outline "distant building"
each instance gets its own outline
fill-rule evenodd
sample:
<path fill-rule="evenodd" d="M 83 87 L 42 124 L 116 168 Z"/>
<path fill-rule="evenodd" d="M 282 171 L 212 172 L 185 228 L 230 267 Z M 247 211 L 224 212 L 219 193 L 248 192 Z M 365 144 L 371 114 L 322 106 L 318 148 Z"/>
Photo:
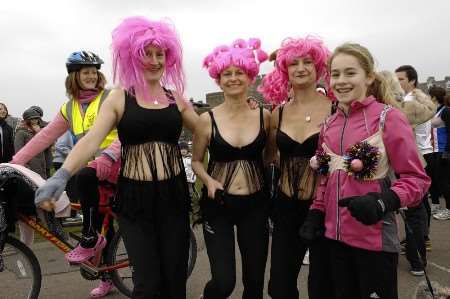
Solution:
<path fill-rule="evenodd" d="M 420 89 L 427 93 L 430 87 L 434 85 L 437 86 L 444 88 L 448 92 L 450 92 L 450 76 L 447 76 L 443 79 L 445 80 L 436 81 L 434 76 L 429 76 L 431 77 L 428 77 L 427 81 L 422 83 L 419 83 L 418 86 Z"/>

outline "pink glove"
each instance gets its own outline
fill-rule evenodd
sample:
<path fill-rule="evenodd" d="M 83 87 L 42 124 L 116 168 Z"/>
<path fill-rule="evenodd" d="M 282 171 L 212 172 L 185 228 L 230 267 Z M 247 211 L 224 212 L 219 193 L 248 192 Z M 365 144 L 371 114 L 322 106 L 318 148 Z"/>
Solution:
<path fill-rule="evenodd" d="M 95 168 L 97 177 L 100 181 L 103 181 L 107 179 L 110 175 L 112 166 L 114 161 L 106 155 L 102 154 L 93 161 L 89 166 Z"/>

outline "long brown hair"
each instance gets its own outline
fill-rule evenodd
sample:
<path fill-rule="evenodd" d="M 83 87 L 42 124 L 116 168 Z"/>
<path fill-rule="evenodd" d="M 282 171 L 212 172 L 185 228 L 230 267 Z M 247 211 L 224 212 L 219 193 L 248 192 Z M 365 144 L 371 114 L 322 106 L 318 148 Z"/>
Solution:
<path fill-rule="evenodd" d="M 66 93 L 69 98 L 75 98 L 75 99 L 79 97 L 81 88 L 79 80 L 79 72 L 81 71 L 76 71 L 68 74 L 65 81 Z M 97 70 L 98 78 L 97 82 L 96 87 L 99 91 L 103 90 L 106 84 L 106 80 L 105 76 L 101 72 Z"/>
<path fill-rule="evenodd" d="M 359 44 L 355 43 L 345 43 L 340 46 L 336 48 L 331 56 L 328 61 L 328 70 L 331 71 L 331 64 L 334 58 L 339 54 L 344 54 L 352 56 L 356 58 L 361 66 L 363 68 L 367 75 L 373 75 L 374 79 L 373 83 L 368 87 L 366 96 L 373 95 L 378 101 L 390 105 L 397 106 L 394 93 L 389 86 L 383 76 L 382 76 L 375 71 L 375 63 L 373 57 L 367 48 Z"/>

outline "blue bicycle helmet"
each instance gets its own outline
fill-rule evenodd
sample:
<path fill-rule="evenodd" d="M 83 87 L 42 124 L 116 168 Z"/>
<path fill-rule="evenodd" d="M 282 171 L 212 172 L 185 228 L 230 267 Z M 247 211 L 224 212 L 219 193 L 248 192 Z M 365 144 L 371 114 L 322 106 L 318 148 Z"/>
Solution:
<path fill-rule="evenodd" d="M 88 66 L 94 66 L 98 69 L 100 69 L 101 65 L 101 64 L 105 63 L 103 61 L 99 56 L 92 52 L 86 51 L 79 51 L 77 52 L 73 52 L 68 58 L 66 62 L 66 65 L 68 73 L 75 72 L 73 71 L 78 71 L 82 68 Z"/>

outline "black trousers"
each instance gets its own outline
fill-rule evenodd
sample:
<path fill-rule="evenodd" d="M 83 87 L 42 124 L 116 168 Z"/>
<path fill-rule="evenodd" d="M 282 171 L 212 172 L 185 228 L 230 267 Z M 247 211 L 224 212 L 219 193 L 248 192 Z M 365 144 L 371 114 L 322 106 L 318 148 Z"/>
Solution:
<path fill-rule="evenodd" d="M 322 298 L 332 299 L 336 298 L 334 291 L 335 286 L 331 269 L 332 269 L 332 265 L 330 255 L 330 251 L 328 241 L 324 236 L 322 238 L 313 242 L 309 247 L 309 259 L 310 261 L 308 277 L 308 298 L 311 299 L 324 299 Z"/>
<path fill-rule="evenodd" d="M 158 211 L 155 211 L 159 217 L 150 221 L 131 220 L 123 216 L 119 216 L 119 226 L 132 267 L 134 288 L 131 298 L 138 299 L 182 299 L 186 298 L 186 291 L 187 271 L 189 244 L 189 221 L 188 212 L 183 215 L 175 213 L 173 207 L 162 199 L 158 206 Z"/>
<path fill-rule="evenodd" d="M 450 171 L 449 173 L 450 165 L 450 160 L 442 158 L 442 152 L 432 153 L 434 162 L 432 170 L 432 174 L 430 176 L 432 180 L 430 191 L 432 202 L 434 204 L 438 204 L 440 203 L 439 199 L 440 195 L 444 197 L 447 209 L 450 209 Z"/>
<path fill-rule="evenodd" d="M 337 299 L 367 299 L 371 298 L 394 299 L 398 299 L 397 280 L 398 253 L 379 252 L 366 250 L 349 246 L 341 242 L 328 239 L 334 284 L 335 295 Z M 323 285 L 322 287 L 326 288 L 329 286 Z"/>
<path fill-rule="evenodd" d="M 202 201 L 210 201 L 206 204 L 216 205 L 214 216 L 204 215 L 203 231 L 207 252 L 209 258 L 212 278 L 206 285 L 204 289 L 204 299 L 217 299 L 228 298 L 233 292 L 236 281 L 235 238 L 234 226 L 237 226 L 237 241 L 242 259 L 242 271 L 244 291 L 242 298 L 247 299 L 263 299 L 264 276 L 268 250 L 268 224 L 267 197 L 262 191 L 252 195 L 240 196 L 224 194 L 224 203 L 220 204 L 212 199 L 202 199 Z"/>
<path fill-rule="evenodd" d="M 409 208 L 405 212 L 406 222 L 410 229 L 408 229 L 405 223 L 406 239 L 406 257 L 409 262 L 414 269 L 422 269 L 421 264 L 426 262 L 426 256 L 425 237 L 427 233 L 427 213 L 423 201 L 419 206 L 415 207 Z M 418 251 L 421 256 L 421 261 L 417 253 Z"/>
<path fill-rule="evenodd" d="M 299 292 L 297 288 L 297 280 L 302 264 L 304 256 L 308 248 L 306 244 L 299 238 L 299 230 L 305 219 L 312 201 L 302 201 L 297 199 L 293 199 L 278 190 L 277 197 L 273 203 L 271 217 L 273 224 L 271 251 L 271 259 L 270 278 L 268 288 L 268 292 L 271 297 L 275 299 L 299 299 Z"/>

